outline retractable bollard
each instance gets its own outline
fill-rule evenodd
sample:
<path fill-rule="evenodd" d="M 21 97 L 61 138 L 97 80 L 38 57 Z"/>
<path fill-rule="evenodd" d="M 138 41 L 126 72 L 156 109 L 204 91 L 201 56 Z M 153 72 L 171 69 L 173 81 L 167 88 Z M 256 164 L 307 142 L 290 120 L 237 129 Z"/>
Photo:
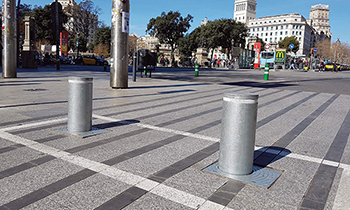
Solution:
<path fill-rule="evenodd" d="M 199 76 L 199 64 L 197 63 L 195 63 L 195 75 L 196 77 Z"/>
<path fill-rule="evenodd" d="M 269 80 L 269 64 L 266 64 L 265 66 L 264 79 L 265 80 Z"/>
<path fill-rule="evenodd" d="M 92 110 L 93 82 L 93 78 L 69 77 L 68 82 L 69 80 L 69 97 L 68 106 L 69 104 L 68 113 L 68 132 L 73 133 L 86 132 L 92 130 Z"/>
<path fill-rule="evenodd" d="M 220 147 L 220 154 L 218 166 L 218 170 L 231 175 L 247 175 L 253 172 L 254 149 L 255 143 L 256 124 L 257 116 L 258 95 L 245 93 L 225 93 L 223 100 L 223 110 L 222 125 Z"/>

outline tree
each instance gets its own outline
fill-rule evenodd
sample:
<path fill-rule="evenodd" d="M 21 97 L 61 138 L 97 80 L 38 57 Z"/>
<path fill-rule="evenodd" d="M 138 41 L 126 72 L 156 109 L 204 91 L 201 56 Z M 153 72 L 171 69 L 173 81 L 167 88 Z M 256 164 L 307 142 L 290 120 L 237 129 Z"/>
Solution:
<path fill-rule="evenodd" d="M 110 53 L 111 34 L 111 28 L 107 26 L 103 25 L 102 26 L 98 28 L 95 32 L 94 40 L 94 44 L 95 48 L 98 47 L 98 49 L 94 49 L 94 52 L 97 54 L 104 55 L 105 57 L 109 55 Z"/>
<path fill-rule="evenodd" d="M 319 40 L 315 43 L 315 47 L 317 50 L 317 57 L 321 59 L 322 60 L 329 58 L 331 54 L 331 40 L 329 39 L 325 39 L 323 40 Z"/>
<path fill-rule="evenodd" d="M 70 35 L 70 39 L 76 39 L 78 36 L 80 40 L 83 36 L 87 41 L 89 37 L 90 37 L 91 31 L 96 30 L 97 27 L 99 22 L 98 19 L 98 14 L 99 16 L 101 10 L 99 7 L 95 7 L 94 3 L 90 0 L 83 0 L 77 5 L 70 6 L 66 7 L 64 11 L 69 17 L 69 20 L 67 25 L 66 23 L 67 29 Z M 86 48 L 86 46 L 87 42 L 83 42 L 85 43 L 79 43 L 79 47 Z M 83 47 L 82 44 L 86 44 Z M 74 47 L 74 45 L 70 47 Z"/>
<path fill-rule="evenodd" d="M 299 44 L 300 44 L 296 37 L 294 36 L 290 36 L 292 37 L 287 37 L 282 40 L 283 41 L 278 42 L 279 48 L 286 49 L 286 52 L 290 52 L 291 51 L 295 53 L 295 55 L 298 50 L 299 52 Z M 294 46 L 295 47 L 291 50 L 289 47 L 290 44 L 293 44 Z"/>
<path fill-rule="evenodd" d="M 138 49 L 137 48 L 137 43 L 138 37 L 134 34 L 135 35 L 130 35 L 129 38 L 129 58 L 133 58 L 132 57 L 134 53 L 135 51 L 136 53 Z"/>
<path fill-rule="evenodd" d="M 39 41 L 46 42 L 44 43 L 56 44 L 56 40 L 54 38 L 53 34 L 54 34 L 52 30 L 53 26 L 51 7 L 50 5 L 46 5 L 45 7 L 37 7 L 32 10 L 31 11 L 31 6 L 24 4 L 24 5 L 20 7 L 24 10 L 20 12 L 23 12 L 24 16 L 29 16 L 34 17 L 36 26 L 36 40 Z M 63 25 L 64 24 L 66 23 L 68 19 L 66 15 L 62 14 Z"/>
<path fill-rule="evenodd" d="M 213 50 L 220 47 L 226 50 L 229 55 L 233 46 L 245 46 L 245 37 L 246 39 L 248 29 L 244 24 L 231 19 L 219 19 L 221 20 L 210 21 L 205 25 L 200 26 L 193 31 L 189 36 L 187 42 L 181 42 L 187 44 L 186 48 L 193 51 L 195 48 L 202 47 Z"/>
<path fill-rule="evenodd" d="M 179 39 L 183 37 L 185 32 L 187 32 L 190 27 L 190 22 L 192 22 L 193 18 L 189 13 L 185 18 L 181 16 L 182 15 L 178 12 L 169 11 L 167 15 L 164 11 L 158 18 L 152 18 L 147 26 L 146 34 L 147 33 L 158 38 L 161 44 L 169 44 L 171 47 L 171 59 L 174 64 L 174 52 L 179 43 Z"/>

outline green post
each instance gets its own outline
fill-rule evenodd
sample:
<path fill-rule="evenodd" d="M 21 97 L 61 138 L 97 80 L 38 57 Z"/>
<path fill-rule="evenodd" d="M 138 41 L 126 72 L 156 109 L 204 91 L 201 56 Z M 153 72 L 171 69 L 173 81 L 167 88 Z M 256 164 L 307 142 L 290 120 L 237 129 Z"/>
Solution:
<path fill-rule="evenodd" d="M 199 64 L 197 63 L 195 63 L 195 76 L 198 77 L 199 73 Z"/>
<path fill-rule="evenodd" d="M 266 64 L 265 66 L 264 79 L 265 80 L 269 80 L 269 64 Z"/>

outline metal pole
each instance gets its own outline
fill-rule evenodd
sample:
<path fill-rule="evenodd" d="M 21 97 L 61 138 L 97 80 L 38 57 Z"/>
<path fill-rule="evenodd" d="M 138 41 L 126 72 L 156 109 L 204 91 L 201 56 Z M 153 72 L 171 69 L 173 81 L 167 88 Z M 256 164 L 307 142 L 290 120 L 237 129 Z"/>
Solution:
<path fill-rule="evenodd" d="M 2 78 L 17 78 L 17 42 L 16 13 L 16 0 L 3 0 L 3 13 L 2 20 L 3 24 L 2 28 L 3 34 L 3 47 L 2 66 L 3 64 L 2 71 Z"/>
<path fill-rule="evenodd" d="M 110 79 L 110 86 L 117 89 L 128 88 L 128 52 L 129 30 L 129 17 L 130 5 L 129 0 L 112 0 L 112 27 L 111 50 L 111 56 Z"/>
<path fill-rule="evenodd" d="M 92 107 L 93 85 L 93 78 L 69 77 L 68 81 L 69 83 L 69 96 L 68 107 L 69 105 L 68 112 L 68 131 L 72 133 L 81 132 L 92 131 Z"/>
<path fill-rule="evenodd" d="M 16 63 L 17 67 L 20 67 L 19 59 L 20 49 L 20 43 L 19 45 L 20 37 L 20 28 L 19 30 L 20 24 L 20 4 L 21 0 L 18 0 L 17 7 L 16 15 L 17 17 L 17 28 L 16 26 L 17 30 L 17 60 L 16 58 L 17 62 Z"/>
<path fill-rule="evenodd" d="M 136 82 L 136 74 L 138 66 L 138 62 L 137 64 L 138 61 L 137 56 L 138 52 L 134 52 L 133 59 L 133 82 Z"/>
<path fill-rule="evenodd" d="M 56 33 L 55 31 L 56 35 L 56 70 L 60 70 L 60 61 L 59 54 L 60 38 L 60 32 L 59 15 L 59 9 L 58 0 L 55 0 L 56 4 L 56 9 L 55 7 L 56 13 Z"/>
<path fill-rule="evenodd" d="M 253 167 L 254 151 L 256 127 L 257 113 L 258 95 L 243 93 L 225 93 L 223 99 L 223 111 L 221 137 L 220 145 L 219 170 L 225 173 L 233 175 L 246 175 L 253 172 Z"/>

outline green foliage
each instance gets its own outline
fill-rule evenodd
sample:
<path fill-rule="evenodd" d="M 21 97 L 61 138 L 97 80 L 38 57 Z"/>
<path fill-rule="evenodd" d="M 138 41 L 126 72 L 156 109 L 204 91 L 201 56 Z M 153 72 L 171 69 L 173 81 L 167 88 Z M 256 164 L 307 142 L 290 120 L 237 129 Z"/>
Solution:
<path fill-rule="evenodd" d="M 281 41 L 279 43 L 278 41 L 279 47 L 279 48 L 286 49 L 287 52 L 290 52 L 291 51 L 295 53 L 299 50 L 299 44 L 300 44 L 296 37 L 294 36 L 290 36 L 292 37 L 287 37 Z M 290 44 L 294 44 L 294 48 L 291 50 L 289 47 Z"/>
<path fill-rule="evenodd" d="M 244 24 L 235 21 L 231 19 L 219 19 L 221 20 L 210 21 L 205 25 L 200 26 L 195 29 L 190 35 L 185 37 L 186 41 L 181 41 L 180 50 L 181 53 L 185 54 L 185 53 L 189 54 L 188 51 L 193 51 L 199 47 L 203 47 L 209 49 L 214 49 L 220 47 L 223 49 L 227 49 L 229 54 L 233 45 L 236 46 L 245 46 L 245 37 L 246 39 L 248 29 Z"/>
<path fill-rule="evenodd" d="M 158 38 L 161 44 L 168 44 L 171 46 L 172 60 L 174 61 L 173 55 L 175 48 L 178 44 L 180 39 L 184 36 L 184 33 L 186 33 L 190 27 L 190 22 L 192 22 L 193 18 L 191 15 L 187 15 L 187 17 L 182 17 L 180 13 L 171 11 L 167 14 L 164 12 L 156 18 L 152 18 L 147 26 L 146 34 L 147 33 Z"/>
<path fill-rule="evenodd" d="M 95 45 L 100 44 L 110 44 L 111 42 L 111 28 L 106 26 L 101 26 L 95 31 L 94 42 Z"/>
<path fill-rule="evenodd" d="M 36 25 L 36 40 L 46 40 L 51 44 L 55 45 L 56 43 L 54 34 L 52 30 L 53 26 L 52 16 L 51 7 L 50 5 L 46 5 L 45 7 L 38 7 L 31 10 L 31 6 L 27 5 L 23 5 L 21 8 L 24 10 L 20 12 L 23 12 L 24 16 L 29 16 L 34 17 Z M 63 24 L 67 23 L 68 18 L 65 14 L 62 14 Z"/>

